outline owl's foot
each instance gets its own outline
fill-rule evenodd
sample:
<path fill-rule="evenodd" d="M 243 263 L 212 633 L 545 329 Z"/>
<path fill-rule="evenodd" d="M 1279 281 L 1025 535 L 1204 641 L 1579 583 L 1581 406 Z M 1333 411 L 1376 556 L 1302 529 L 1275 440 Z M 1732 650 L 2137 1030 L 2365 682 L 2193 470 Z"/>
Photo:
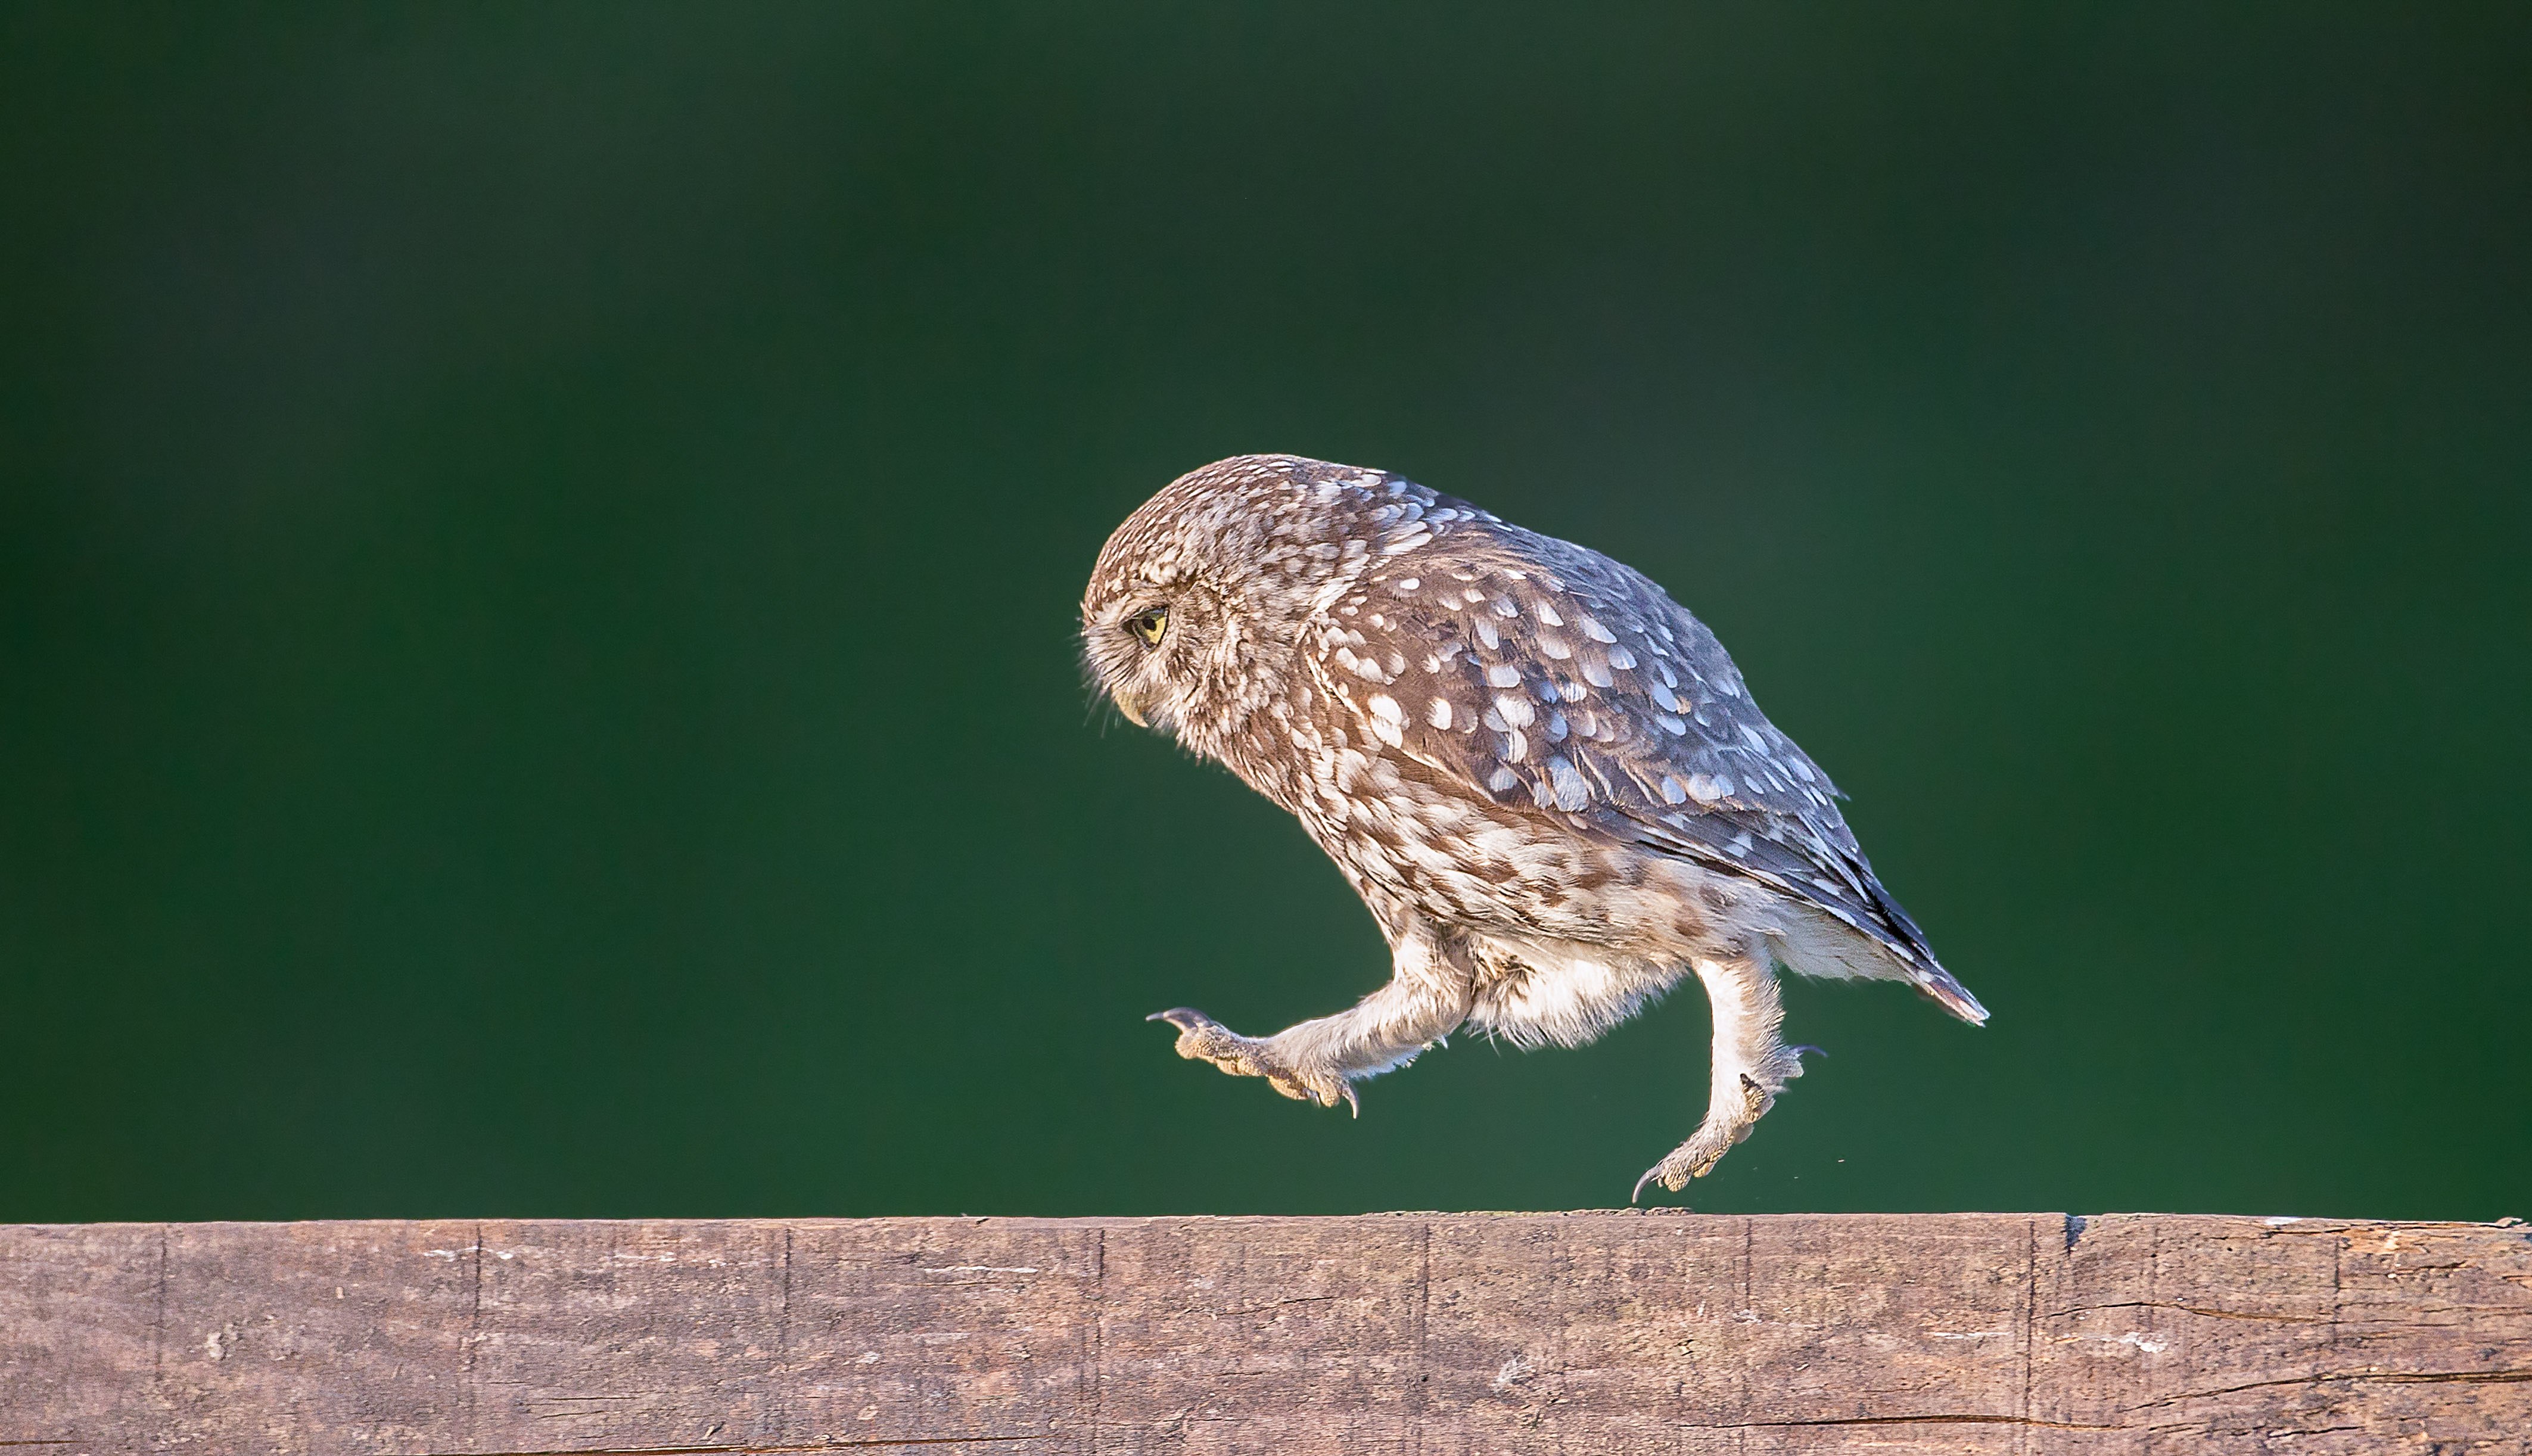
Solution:
<path fill-rule="evenodd" d="M 1800 1053 L 1820 1054 L 1815 1047 L 1781 1048 L 1766 1073 L 1777 1080 L 1773 1087 L 1748 1073 L 1739 1074 L 1737 1099 L 1719 1095 L 1697 1133 L 1640 1178 L 1631 1195 L 1631 1204 L 1639 1200 L 1645 1185 L 1657 1183 L 1670 1192 L 1681 1192 L 1691 1180 L 1707 1174 L 1733 1145 L 1747 1138 L 1758 1120 L 1771 1108 L 1775 1093 L 1782 1089 L 1783 1080 L 1801 1074 Z"/>
<path fill-rule="evenodd" d="M 1710 1122 L 1700 1127 L 1698 1132 L 1639 1178 L 1631 1194 L 1630 1203 L 1638 1202 L 1645 1186 L 1655 1183 L 1673 1193 L 1683 1190 L 1691 1180 L 1705 1175 L 1734 1144 L 1746 1137 L 1756 1120 L 1720 1124 Z"/>
<path fill-rule="evenodd" d="M 1349 1080 L 1340 1075 L 1296 1066 L 1278 1055 L 1270 1041 L 1237 1035 L 1198 1011 L 1184 1007 L 1148 1016 L 1147 1020 L 1164 1020 L 1180 1029 L 1175 1050 L 1183 1058 L 1208 1062 L 1229 1075 L 1265 1077 L 1276 1091 L 1289 1098 L 1313 1101 L 1323 1107 L 1334 1107 L 1341 1098 L 1358 1118 L 1360 1104 Z"/>

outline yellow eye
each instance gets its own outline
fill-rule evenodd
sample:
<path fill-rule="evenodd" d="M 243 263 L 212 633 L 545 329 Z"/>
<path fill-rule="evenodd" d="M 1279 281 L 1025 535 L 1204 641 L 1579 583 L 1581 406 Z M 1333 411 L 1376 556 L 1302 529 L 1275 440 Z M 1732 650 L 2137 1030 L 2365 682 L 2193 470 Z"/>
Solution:
<path fill-rule="evenodd" d="M 1126 624 L 1129 630 L 1148 647 L 1156 647 L 1162 639 L 1168 627 L 1168 610 L 1162 606 L 1145 610 L 1129 618 Z"/>

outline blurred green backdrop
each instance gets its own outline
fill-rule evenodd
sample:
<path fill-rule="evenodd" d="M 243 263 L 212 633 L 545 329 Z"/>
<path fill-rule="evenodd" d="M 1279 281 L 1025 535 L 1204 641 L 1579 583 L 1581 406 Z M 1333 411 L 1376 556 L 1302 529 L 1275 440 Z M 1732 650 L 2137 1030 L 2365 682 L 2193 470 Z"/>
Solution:
<path fill-rule="evenodd" d="M 1696 1122 L 1704 1077 L 1702 999 L 1683 996 L 1583 1053 L 1517 1054 L 1466 1039 L 1368 1088 L 1356 1123 L 1177 1060 L 1147 1011 L 1187 1003 L 1254 1031 L 1342 1007 L 1386 975 L 1370 920 L 1294 825 L 1228 777 L 1087 710 L 1070 637 L 1076 594 L 1105 533 L 1172 475 L 1228 452 L 1280 449 L 1388 467 L 1642 566 L 1719 629 L 1774 717 L 1841 779 L 1877 865 L 1996 1019 L 1976 1033 L 1891 987 L 1795 986 L 1794 1036 L 1830 1052 L 1690 1200 L 1702 1209 L 2160 1209 L 2467 1217 L 2532 1212 L 2524 952 L 2532 500 L 2532 17 L 2518 4 L 2362 19 L 2319 8 L 1727 7 L 1604 10 L 965 6 L 314 8 L 13 4 L 0 21 L 0 1219 L 1253 1211 L 1608 1204 Z"/>

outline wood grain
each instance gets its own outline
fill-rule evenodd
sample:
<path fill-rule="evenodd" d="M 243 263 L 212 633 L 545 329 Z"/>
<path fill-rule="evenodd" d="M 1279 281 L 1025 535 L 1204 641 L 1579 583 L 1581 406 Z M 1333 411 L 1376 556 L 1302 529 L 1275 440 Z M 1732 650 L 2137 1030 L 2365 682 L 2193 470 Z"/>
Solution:
<path fill-rule="evenodd" d="M 1724 1216 L 1593 1212 L 1237 1219 L 484 1222 L 477 1221 L 0 1227 L 0 1447 L 51 1452 L 556 1453 L 884 1450 L 996 1453 L 1185 1452 L 2532 1452 L 2532 1242 L 2523 1226 L 2126 1215 Z"/>

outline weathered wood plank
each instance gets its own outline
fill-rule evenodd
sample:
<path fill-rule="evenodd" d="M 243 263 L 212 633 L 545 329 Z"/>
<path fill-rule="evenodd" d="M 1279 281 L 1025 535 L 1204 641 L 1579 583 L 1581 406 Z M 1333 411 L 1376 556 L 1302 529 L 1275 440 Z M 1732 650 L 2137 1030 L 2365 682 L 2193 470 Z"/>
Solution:
<path fill-rule="evenodd" d="M 2532 1451 L 2532 1241 L 2523 1227 L 2120 1215 L 1804 1216 L 1582 1213 L 1285 1219 L 478 1222 L 0 1227 L 0 1446 L 69 1452 L 718 1452 L 897 1448 L 1008 1453 L 1306 1451 L 1883 1452 Z"/>

